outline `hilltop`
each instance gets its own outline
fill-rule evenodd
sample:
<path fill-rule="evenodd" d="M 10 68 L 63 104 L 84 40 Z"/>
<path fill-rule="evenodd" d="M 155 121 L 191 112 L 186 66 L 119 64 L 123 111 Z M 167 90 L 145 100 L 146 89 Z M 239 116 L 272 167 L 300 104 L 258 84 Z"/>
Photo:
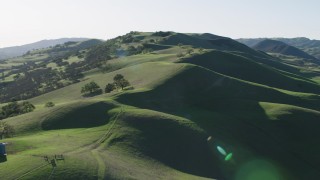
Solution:
<path fill-rule="evenodd" d="M 107 41 L 91 40 L 75 43 L 68 43 L 40 50 L 31 51 L 23 56 L 6 60 L 0 66 L 5 78 L 0 81 L 2 107 L 14 99 L 18 101 L 28 101 L 36 107 L 34 111 L 6 118 L 2 120 L 15 128 L 15 136 L 1 140 L 7 143 L 8 161 L 0 164 L 0 176 L 5 179 L 194 179 L 229 179 L 233 180 L 262 179 L 315 179 L 320 176 L 318 146 L 320 120 L 320 67 L 303 58 L 299 59 L 289 56 L 284 59 L 253 49 L 230 38 L 209 34 L 190 34 L 161 32 L 132 32 Z M 86 84 L 94 82 L 104 90 L 108 83 L 112 83 L 118 73 L 128 80 L 131 86 L 116 89 L 108 93 L 93 94 L 89 96 L 82 95 L 81 90 Z M 64 161 L 59 160 L 55 169 L 43 157 L 53 159 L 55 155 L 63 155 Z M 225 154 L 233 154 L 231 160 L 225 160 Z M 53 102 L 53 107 L 46 107 L 47 102 Z"/>
<path fill-rule="evenodd" d="M 0 60 L 20 56 L 32 50 L 46 48 L 60 44 L 63 44 L 67 42 L 76 42 L 88 40 L 87 38 L 59 38 L 61 39 L 43 40 L 32 43 L 19 46 L 15 46 L 11 47 L 0 48 Z"/>

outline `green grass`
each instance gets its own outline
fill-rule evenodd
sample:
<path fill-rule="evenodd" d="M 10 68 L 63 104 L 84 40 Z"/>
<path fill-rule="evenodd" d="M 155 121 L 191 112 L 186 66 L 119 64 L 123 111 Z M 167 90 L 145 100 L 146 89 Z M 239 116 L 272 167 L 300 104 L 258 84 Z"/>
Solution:
<path fill-rule="evenodd" d="M 2 140 L 8 143 L 8 161 L 0 164 L 0 179 L 48 179 L 52 172 L 52 179 L 229 179 L 243 180 L 246 175 L 252 175 L 257 179 L 281 177 L 277 179 L 315 179 L 319 177 L 320 147 L 318 143 L 320 119 L 320 105 L 319 87 L 316 77 L 316 71 L 312 72 L 279 62 L 262 53 L 255 52 L 229 40 L 209 42 L 203 39 L 179 34 L 175 34 L 162 42 L 161 49 L 150 53 L 124 57 L 108 61 L 111 68 L 108 73 L 103 73 L 96 69 L 86 72 L 82 81 L 28 100 L 36 105 L 36 111 L 3 120 L 16 128 L 16 136 Z M 115 74 L 122 74 L 134 88 L 133 90 L 116 90 L 111 93 L 86 98 L 81 95 L 80 90 L 83 85 L 91 81 L 97 82 L 103 89 L 106 84 L 112 82 Z M 189 46 L 210 48 L 206 53 L 191 56 L 178 62 L 177 54 L 185 49 L 175 46 L 179 41 Z M 66 161 L 59 161 L 57 167 L 53 172 L 51 166 L 46 164 L 41 156 L 47 155 L 51 157 L 56 154 L 63 154 Z M 216 149 L 218 145 L 233 153 L 232 160 L 226 162 Z M 138 33 L 137 38 L 144 40 L 151 39 L 151 33 Z M 220 43 L 230 51 L 209 51 Z M 44 104 L 50 101 L 54 102 L 56 106 L 45 109 Z M 68 61 L 75 62 L 80 60 L 72 56 Z M 206 141 L 210 135 L 212 140 Z M 260 170 L 265 167 L 265 171 Z"/>

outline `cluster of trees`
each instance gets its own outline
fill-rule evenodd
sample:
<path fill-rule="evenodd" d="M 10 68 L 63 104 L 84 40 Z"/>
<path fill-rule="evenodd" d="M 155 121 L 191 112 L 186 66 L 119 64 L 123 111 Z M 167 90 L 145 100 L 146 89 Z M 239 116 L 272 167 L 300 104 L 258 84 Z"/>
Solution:
<path fill-rule="evenodd" d="M 15 131 L 15 130 L 13 126 L 8 124 L 8 123 L 1 121 L 0 122 L 0 139 L 11 137 L 14 135 Z"/>
<path fill-rule="evenodd" d="M 117 88 L 121 88 L 122 90 L 126 87 L 131 85 L 130 84 L 129 81 L 125 79 L 123 75 L 119 74 L 118 74 L 113 78 L 114 82 L 112 83 L 108 83 L 105 88 L 105 93 L 109 93 L 116 89 Z"/>
<path fill-rule="evenodd" d="M 118 74 L 113 78 L 114 82 L 112 83 L 108 83 L 105 88 L 105 93 L 109 93 L 118 88 L 121 88 L 122 90 L 126 87 L 131 85 L 130 84 L 129 81 L 125 79 L 123 75 L 119 74 Z M 96 82 L 92 81 L 91 82 L 84 85 L 81 89 L 81 93 L 85 95 L 83 96 L 91 96 L 95 95 L 102 94 L 102 90 L 98 84 Z"/>
<path fill-rule="evenodd" d="M 35 106 L 29 102 L 27 101 L 26 101 L 19 103 L 17 101 L 13 101 L 2 107 L 0 111 L 0 120 L 3 119 L 10 117 L 11 117 L 26 113 L 31 112 L 35 109 Z"/>

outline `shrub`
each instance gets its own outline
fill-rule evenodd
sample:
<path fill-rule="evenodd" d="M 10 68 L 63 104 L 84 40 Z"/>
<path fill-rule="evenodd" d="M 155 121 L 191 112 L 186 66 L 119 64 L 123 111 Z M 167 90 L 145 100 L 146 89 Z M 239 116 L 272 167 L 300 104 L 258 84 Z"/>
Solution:
<path fill-rule="evenodd" d="M 28 101 L 24 101 L 23 103 L 22 101 L 22 104 L 20 108 L 21 110 L 20 111 L 21 113 L 25 113 L 32 112 L 35 108 L 35 106 L 29 102 Z"/>
<path fill-rule="evenodd" d="M 45 107 L 54 107 L 56 105 L 52 102 L 47 102 L 45 105 Z"/>
<path fill-rule="evenodd" d="M 0 120 L 0 139 L 2 139 L 6 137 L 9 138 L 7 137 L 12 137 L 15 131 L 14 127 L 5 122 L 1 122 Z"/>

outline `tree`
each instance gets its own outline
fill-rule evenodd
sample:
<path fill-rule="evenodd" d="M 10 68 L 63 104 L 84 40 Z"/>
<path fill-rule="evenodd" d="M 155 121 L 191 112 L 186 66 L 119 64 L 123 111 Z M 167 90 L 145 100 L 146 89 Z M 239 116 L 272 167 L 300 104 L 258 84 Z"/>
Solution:
<path fill-rule="evenodd" d="M 15 131 L 13 126 L 12 126 L 5 122 L 0 121 L 0 139 L 3 139 L 5 137 L 12 137 Z"/>
<path fill-rule="evenodd" d="M 120 87 L 121 87 L 122 91 L 124 87 L 130 86 L 130 83 L 125 79 L 121 79 L 121 80 L 117 82 L 117 86 Z"/>
<path fill-rule="evenodd" d="M 35 106 L 29 102 L 27 101 L 23 101 L 25 102 L 22 102 L 20 109 L 20 113 L 25 113 L 32 112 L 35 108 Z"/>
<path fill-rule="evenodd" d="M 115 89 L 116 89 L 115 85 L 112 83 L 113 84 L 108 83 L 105 88 L 105 93 L 109 93 Z"/>
<path fill-rule="evenodd" d="M 113 78 L 114 82 L 118 81 L 124 78 L 124 76 L 120 74 L 118 74 Z"/>
<path fill-rule="evenodd" d="M 124 76 L 120 74 L 118 74 L 112 79 L 114 79 L 114 83 L 117 88 L 120 88 L 120 86 L 123 91 L 123 88 L 129 86 L 130 84 L 125 78 L 124 80 Z"/>
<path fill-rule="evenodd" d="M 86 94 L 93 94 L 102 92 L 101 88 L 100 87 L 96 82 L 92 81 L 91 82 L 82 87 L 81 92 L 81 93 Z"/>

